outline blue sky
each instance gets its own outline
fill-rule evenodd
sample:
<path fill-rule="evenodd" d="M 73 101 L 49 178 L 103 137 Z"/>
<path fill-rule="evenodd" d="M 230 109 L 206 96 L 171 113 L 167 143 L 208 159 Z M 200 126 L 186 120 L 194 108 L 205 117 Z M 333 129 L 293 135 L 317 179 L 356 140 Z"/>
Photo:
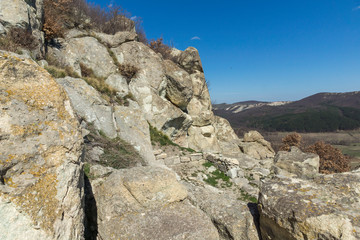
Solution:
<path fill-rule="evenodd" d="M 133 16 L 141 17 L 143 21 L 143 26 L 149 39 L 155 39 L 163 35 L 166 43 L 172 42 L 176 48 L 183 50 L 190 46 L 196 47 L 200 53 L 206 77 L 210 83 L 210 93 L 213 102 L 220 103 L 225 102 L 229 103 L 248 100 L 278 101 L 287 100 L 296 100 L 320 92 L 337 92 L 356 91 L 360 90 L 360 0 L 271 0 L 205 1 L 201 0 L 163 1 L 123 0 L 125 1 L 94 1 L 103 5 L 117 2 Z"/>

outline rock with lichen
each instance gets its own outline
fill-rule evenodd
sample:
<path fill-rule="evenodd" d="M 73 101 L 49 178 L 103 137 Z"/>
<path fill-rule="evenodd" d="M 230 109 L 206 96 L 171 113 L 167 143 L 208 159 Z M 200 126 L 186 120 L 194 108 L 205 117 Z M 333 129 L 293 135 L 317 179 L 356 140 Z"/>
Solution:
<path fill-rule="evenodd" d="M 261 233 L 263 239 L 271 239 L 275 240 L 290 239 L 303 240 L 307 239 L 342 240 L 360 239 L 360 190 L 360 172 L 353 172 L 318 176 L 311 180 L 303 180 L 295 178 L 275 178 L 264 183 L 261 188 L 259 197 L 260 225 Z"/>
<path fill-rule="evenodd" d="M 30 59 L 26 59 L 4 52 L 0 52 L 0 191 L 0 212 L 1 218 L 0 225 L 1 239 L 83 239 L 83 181 L 82 166 L 80 158 L 83 141 L 69 99 L 63 90 L 47 72 Z"/>

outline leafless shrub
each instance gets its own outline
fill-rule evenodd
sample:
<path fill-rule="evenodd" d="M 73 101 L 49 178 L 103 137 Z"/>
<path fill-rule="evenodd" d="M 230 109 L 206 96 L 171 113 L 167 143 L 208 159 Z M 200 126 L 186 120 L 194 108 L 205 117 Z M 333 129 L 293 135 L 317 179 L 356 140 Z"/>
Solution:
<path fill-rule="evenodd" d="M 311 152 L 316 154 L 319 155 L 320 159 L 320 173 L 328 174 L 346 172 L 350 170 L 350 163 L 349 158 L 343 155 L 339 149 L 335 148 L 329 144 L 325 144 L 324 142 L 318 142 L 306 148 L 306 152 Z"/>
<path fill-rule="evenodd" d="M 139 70 L 137 67 L 129 64 L 119 64 L 118 66 L 120 74 L 126 78 L 127 83 L 131 83 L 130 82 L 133 77 L 135 77 Z"/>
<path fill-rule="evenodd" d="M 151 41 L 149 44 L 149 47 L 157 53 L 160 53 L 164 59 L 173 60 L 173 55 L 172 57 L 171 51 L 172 47 L 164 43 L 163 44 L 163 39 L 161 36 L 159 39 Z"/>
<path fill-rule="evenodd" d="M 348 157 L 344 156 L 340 150 L 336 148 L 329 144 L 325 144 L 323 141 L 319 141 L 312 145 L 306 147 L 302 142 L 302 136 L 297 133 L 293 133 L 286 136 L 282 139 L 283 144 L 280 149 L 284 151 L 289 151 L 292 146 L 299 147 L 302 151 L 306 152 L 310 152 L 319 155 L 320 159 L 320 173 L 327 174 L 345 172 L 350 171 L 350 162 Z"/>
<path fill-rule="evenodd" d="M 55 38 L 63 37 L 66 29 L 73 27 L 81 27 L 87 29 L 94 29 L 109 34 L 114 34 L 119 31 L 132 31 L 135 27 L 136 23 L 128 18 L 129 14 L 118 5 L 114 5 L 106 9 L 94 4 L 90 4 L 85 0 L 44 0 L 44 20 L 43 31 L 45 32 L 47 41 L 48 40 Z"/>
<path fill-rule="evenodd" d="M 81 63 L 80 63 L 81 75 L 84 77 L 89 77 L 94 78 L 96 77 L 92 69 L 87 67 L 85 64 Z"/>
<path fill-rule="evenodd" d="M 4 50 L 9 51 L 15 52 L 22 48 L 30 50 L 33 50 L 37 45 L 35 37 L 32 35 L 31 31 L 26 29 L 15 27 L 9 30 L 5 37 L 0 38 L 0 48 Z"/>
<path fill-rule="evenodd" d="M 301 147 L 301 143 L 302 139 L 301 135 L 297 133 L 293 133 L 286 136 L 282 139 L 282 146 L 280 148 L 281 151 L 289 151 L 293 145 L 299 148 Z"/>

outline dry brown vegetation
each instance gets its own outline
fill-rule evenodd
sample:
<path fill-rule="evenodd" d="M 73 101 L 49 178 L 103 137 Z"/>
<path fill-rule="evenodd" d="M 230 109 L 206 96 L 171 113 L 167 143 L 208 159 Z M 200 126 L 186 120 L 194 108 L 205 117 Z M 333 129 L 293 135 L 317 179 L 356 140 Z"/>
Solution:
<path fill-rule="evenodd" d="M 318 142 L 306 148 L 306 152 L 311 152 L 316 154 L 319 155 L 320 159 L 320 173 L 329 174 L 334 173 L 338 173 L 350 171 L 350 165 L 349 158 L 343 155 L 341 151 L 339 149 L 335 148 L 329 144 L 325 144 L 324 142 Z"/>
<path fill-rule="evenodd" d="M 286 136 L 282 139 L 282 145 L 279 150 L 285 151 L 289 151 L 292 146 L 296 146 L 305 152 L 310 152 L 319 155 L 320 159 L 320 167 L 319 172 L 325 174 L 338 173 L 350 171 L 350 162 L 349 157 L 343 155 L 341 151 L 329 144 L 327 144 L 322 141 L 318 141 L 311 145 L 307 145 L 302 142 L 302 136 L 297 133 L 293 133 Z"/>
<path fill-rule="evenodd" d="M 81 74 L 83 77 L 87 77 L 94 78 L 96 77 L 93 70 L 92 69 L 87 67 L 85 64 L 81 63 L 79 65 L 81 70 Z"/>
<path fill-rule="evenodd" d="M 62 37 L 66 29 L 75 27 L 85 29 L 92 29 L 109 34 L 114 34 L 119 31 L 130 31 L 135 28 L 135 26 L 141 24 L 131 20 L 127 17 L 129 14 L 119 6 L 114 5 L 105 9 L 95 4 L 90 4 L 85 0 L 44 0 L 44 20 L 43 31 L 45 32 L 47 40 Z"/>
<path fill-rule="evenodd" d="M 160 53 L 164 59 L 166 59 L 173 60 L 173 56 L 171 55 L 171 51 L 172 47 L 168 45 L 163 42 L 163 38 L 161 36 L 159 39 L 150 41 L 150 42 L 148 45 L 151 49 L 157 53 Z"/>
<path fill-rule="evenodd" d="M 282 146 L 280 148 L 281 151 L 289 151 L 292 146 L 296 146 L 296 147 L 300 148 L 302 138 L 300 134 L 296 133 L 293 133 L 286 136 L 282 139 Z"/>
<path fill-rule="evenodd" d="M 132 78 L 135 77 L 139 70 L 139 68 L 135 66 L 128 64 L 119 64 L 118 67 L 120 74 L 125 77 L 128 84 L 129 84 Z"/>
<path fill-rule="evenodd" d="M 8 51 L 16 52 L 20 50 L 22 48 L 30 50 L 34 49 L 36 46 L 36 40 L 32 34 L 31 31 L 26 29 L 14 27 L 9 30 L 5 37 L 0 38 L 0 49 Z"/>

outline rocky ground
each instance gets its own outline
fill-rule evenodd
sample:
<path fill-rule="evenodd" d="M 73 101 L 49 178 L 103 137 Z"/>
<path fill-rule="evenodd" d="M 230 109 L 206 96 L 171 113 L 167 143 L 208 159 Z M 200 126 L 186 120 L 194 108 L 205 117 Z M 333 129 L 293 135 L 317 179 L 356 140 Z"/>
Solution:
<path fill-rule="evenodd" d="M 199 54 L 194 47 L 183 51 L 172 49 L 172 60 L 165 59 L 143 43 L 138 42 L 135 31 L 117 33 L 112 35 L 72 28 L 63 37 L 55 40 L 58 44 L 48 46 L 48 54 L 72 70 L 68 77 L 57 73 L 59 66 L 50 66 L 46 60 L 35 61 L 30 57 L 41 50 L 41 46 L 32 52 L 24 49 L 21 55 L 0 50 L 0 239 L 200 239 L 359 239 L 359 172 L 328 175 L 319 174 L 319 159 L 317 155 L 303 153 L 297 148 L 275 154 L 269 143 L 257 131 L 251 131 L 239 139 L 227 121 L 214 115 Z M 11 2 L 0 1 L 1 34 L 6 34 L 12 26 L 33 27 L 35 35 L 41 33 L 41 1 L 30 2 L 21 0 Z M 136 66 L 136 74 L 129 76 L 124 67 L 132 69 Z M 40 37 L 39 42 L 45 44 Z"/>

